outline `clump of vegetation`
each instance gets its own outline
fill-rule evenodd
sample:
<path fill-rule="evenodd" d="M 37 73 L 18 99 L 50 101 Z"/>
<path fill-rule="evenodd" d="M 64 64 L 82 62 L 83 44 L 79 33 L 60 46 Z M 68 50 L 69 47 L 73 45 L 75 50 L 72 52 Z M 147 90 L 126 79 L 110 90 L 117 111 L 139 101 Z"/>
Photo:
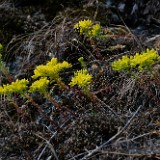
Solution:
<path fill-rule="evenodd" d="M 76 85 L 81 88 L 82 88 L 83 92 L 88 93 L 89 93 L 89 88 L 92 81 L 92 76 L 88 73 L 87 69 L 81 69 L 83 70 L 76 71 L 74 74 L 74 76 L 69 84 L 70 86 L 74 86 Z"/>
<path fill-rule="evenodd" d="M 54 83 L 52 82 L 56 82 L 60 88 L 65 89 L 67 88 L 66 84 L 64 84 L 64 83 L 59 75 L 60 72 L 65 69 L 68 68 L 72 67 L 73 66 L 69 63 L 65 61 L 61 62 L 58 62 L 57 58 L 53 58 L 49 61 L 48 61 L 46 65 L 38 65 L 34 71 L 34 75 L 31 77 L 34 79 L 39 79 L 33 82 L 29 82 L 29 81 L 25 79 L 19 80 L 18 79 L 10 84 L 5 84 L 2 86 L 0 86 L 0 94 L 4 94 L 10 97 L 12 97 L 14 92 L 15 93 L 22 95 L 20 96 L 26 97 L 30 99 L 29 93 L 35 92 L 39 92 L 40 93 L 46 98 L 50 100 L 56 107 L 58 103 L 57 101 L 52 98 L 48 91 L 48 85 Z M 74 74 L 74 76 L 69 84 L 69 85 L 73 87 L 73 86 L 78 85 L 78 87 L 82 88 L 83 92 L 88 93 L 89 91 L 89 86 L 91 82 L 92 78 L 92 76 L 88 73 L 87 69 L 81 69 L 83 70 L 76 71 Z M 28 88 L 29 83 L 31 83 L 31 84 Z M 32 99 L 31 102 L 33 102 Z"/>
<path fill-rule="evenodd" d="M 135 69 L 137 69 L 137 70 L 142 72 L 143 71 L 151 71 L 152 73 L 152 67 L 154 63 L 155 65 L 155 63 L 160 61 L 160 57 L 157 53 L 155 49 L 147 49 L 147 50 L 140 53 L 137 53 L 133 56 L 123 56 L 122 59 L 119 59 L 113 62 L 112 65 L 111 64 L 113 70 L 118 71 L 128 71 L 129 73 L 134 72 Z"/>
<path fill-rule="evenodd" d="M 29 81 L 25 79 L 19 80 L 17 79 L 16 81 L 11 83 L 12 84 L 4 84 L 3 87 L 1 85 L 0 92 L 2 94 L 4 94 L 8 96 L 14 96 L 11 94 L 15 93 L 20 94 L 23 94 L 26 90 L 27 92 L 28 86 L 27 86 L 29 82 Z"/>
<path fill-rule="evenodd" d="M 72 67 L 72 65 L 65 61 L 61 62 L 63 63 L 58 62 L 57 58 L 52 58 L 51 61 L 50 61 L 45 65 L 41 65 L 37 66 L 35 70 L 34 71 L 34 75 L 31 77 L 34 79 L 41 77 L 48 77 L 49 79 L 54 81 L 58 83 L 56 84 L 59 84 L 61 80 L 60 76 L 59 75 L 60 71 L 64 70 L 64 69 Z"/>
<path fill-rule="evenodd" d="M 87 20 L 85 18 L 84 20 L 80 20 L 79 22 L 74 25 L 74 29 L 78 31 L 80 35 L 84 35 L 88 37 L 102 38 L 103 32 L 101 27 L 100 24 L 94 24 L 91 20 Z"/>
<path fill-rule="evenodd" d="M 49 86 L 49 79 L 48 81 L 47 77 L 43 77 L 45 78 L 40 78 L 40 79 L 32 83 L 32 85 L 30 87 L 29 92 L 40 92 L 42 94 L 46 95 L 47 89 L 48 84 Z"/>

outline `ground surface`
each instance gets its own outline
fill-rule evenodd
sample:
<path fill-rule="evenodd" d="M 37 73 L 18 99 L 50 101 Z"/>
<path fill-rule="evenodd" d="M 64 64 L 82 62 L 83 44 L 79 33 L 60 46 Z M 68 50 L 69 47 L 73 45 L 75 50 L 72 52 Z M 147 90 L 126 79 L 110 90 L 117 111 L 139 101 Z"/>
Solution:
<path fill-rule="evenodd" d="M 38 93 L 32 95 L 33 99 L 40 107 L 44 113 L 40 112 L 33 104 L 27 100 L 15 95 L 14 98 L 24 114 L 18 114 L 10 101 L 6 100 L 5 96 L 1 94 L 0 109 L 0 159 L 5 160 L 64 160 L 78 160 L 82 159 L 101 160 L 139 160 L 160 159 L 160 67 L 158 63 L 153 66 L 156 76 L 154 77 L 145 72 L 141 74 L 137 72 L 137 78 L 133 77 L 124 72 L 117 72 L 113 71 L 110 64 L 115 60 L 125 55 L 133 55 L 137 52 L 143 51 L 147 48 L 155 48 L 158 54 L 160 50 L 160 2 L 152 0 L 144 0 L 140 2 L 115 1 L 83 1 L 78 3 L 70 0 L 68 3 L 61 1 L 61 3 L 49 1 L 36 3 L 35 1 L 4 1 L 0 2 L 0 42 L 4 47 L 2 55 L 2 59 L 9 71 L 10 76 L 1 72 L 1 84 L 10 83 L 12 80 L 25 78 L 30 79 L 36 66 L 40 64 L 44 64 L 53 57 L 57 57 L 61 61 L 65 60 L 71 63 L 73 67 L 60 74 L 65 85 L 69 83 L 74 71 L 81 68 L 77 58 L 83 56 L 87 65 L 88 70 L 93 76 L 93 81 L 91 87 L 91 93 L 97 98 L 94 100 L 89 98 L 77 88 L 66 90 L 62 90 L 55 86 L 50 90 L 51 95 L 61 106 L 61 110 L 56 110 L 54 105 L 48 100 Z M 74 24 L 83 19 L 90 19 L 96 23 L 100 23 L 108 36 L 106 39 L 89 39 L 83 36 L 79 36 L 77 32 L 73 29 Z"/>

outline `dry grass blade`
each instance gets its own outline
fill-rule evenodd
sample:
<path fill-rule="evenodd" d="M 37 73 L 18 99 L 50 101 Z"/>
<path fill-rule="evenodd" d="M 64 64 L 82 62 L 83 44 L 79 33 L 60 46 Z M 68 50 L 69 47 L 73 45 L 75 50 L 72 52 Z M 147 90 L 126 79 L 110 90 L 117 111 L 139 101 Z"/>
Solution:
<path fill-rule="evenodd" d="M 45 141 L 48 147 L 48 149 L 49 147 L 54 156 L 56 160 L 60 160 L 59 159 L 53 146 L 50 142 L 50 140 L 56 135 L 52 135 L 52 136 L 49 141 L 43 137 L 38 134 L 34 133 L 34 135 L 41 139 Z M 46 147 L 42 150 L 42 151 L 38 158 L 38 160 L 42 157 L 41 156 L 43 153 Z"/>

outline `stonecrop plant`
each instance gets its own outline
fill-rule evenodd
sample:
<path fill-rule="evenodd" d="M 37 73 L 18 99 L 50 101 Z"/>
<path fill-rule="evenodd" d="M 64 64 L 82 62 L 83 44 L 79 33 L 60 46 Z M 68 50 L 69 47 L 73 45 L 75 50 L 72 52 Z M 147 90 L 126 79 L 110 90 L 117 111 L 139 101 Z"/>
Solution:
<path fill-rule="evenodd" d="M 65 61 L 61 62 L 63 63 L 59 62 L 58 62 L 57 58 L 52 58 L 51 61 L 50 61 L 45 65 L 41 65 L 37 66 L 35 70 L 34 71 L 34 75 L 31 77 L 34 79 L 45 77 L 48 77 L 50 81 L 54 81 L 57 82 L 58 85 L 59 83 L 61 80 L 61 79 L 59 75 L 60 72 L 65 69 L 72 67 L 72 65 Z"/>
<path fill-rule="evenodd" d="M 81 35 L 85 33 L 85 34 L 89 34 L 88 33 L 90 30 L 93 24 L 91 20 L 84 20 L 86 19 L 80 21 L 74 25 L 74 29 L 75 29 L 79 30 L 80 34 Z"/>
<path fill-rule="evenodd" d="M 141 54 L 137 53 L 136 54 L 134 57 L 131 57 L 131 63 L 130 61 L 131 68 L 136 68 L 134 67 L 138 66 L 138 70 L 142 71 L 146 69 L 151 69 L 152 65 L 159 61 L 160 61 L 160 57 L 157 53 L 156 50 L 152 49 L 151 50 L 147 49 L 147 50 L 140 53 Z"/>
<path fill-rule="evenodd" d="M 61 71 L 67 68 L 72 67 L 72 65 L 65 61 L 61 62 L 58 62 L 57 58 L 53 58 L 45 65 L 38 65 L 34 71 L 34 75 L 32 76 L 33 80 L 35 79 L 37 80 L 33 81 L 31 85 L 29 87 L 29 81 L 25 79 L 18 80 L 18 78 L 16 81 L 9 84 L 5 84 L 1 86 L 0 87 L 0 95 L 5 94 L 6 96 L 11 95 L 14 93 L 22 94 L 22 96 L 26 93 L 38 92 L 44 95 L 48 94 L 47 88 L 49 84 L 49 83 L 56 82 L 58 83 L 56 84 L 60 84 L 61 78 L 59 75 L 60 71 Z M 85 91 L 89 90 L 89 86 L 92 80 L 92 77 L 88 72 L 86 68 L 86 65 L 83 59 L 83 57 L 81 57 L 80 61 L 83 62 L 84 68 L 74 73 L 74 76 L 69 84 L 70 86 L 74 86 L 76 85 L 84 91 L 87 92 Z"/>
<path fill-rule="evenodd" d="M 31 81 L 24 79 L 13 81 L 10 83 L 1 85 L 0 88 L 0 95 L 5 95 L 6 99 L 8 99 L 16 107 L 17 113 L 22 113 L 20 108 L 15 100 L 15 96 L 14 94 L 18 95 L 24 99 L 26 99 L 34 105 L 32 106 L 38 107 L 36 108 L 42 112 L 43 112 L 40 108 L 38 104 L 35 103 L 31 93 L 34 92 L 38 92 L 41 94 L 53 104 L 54 104 L 55 108 L 60 109 L 61 105 L 52 97 L 50 90 L 53 84 L 53 82 L 57 84 L 62 90 L 67 89 L 69 89 L 68 85 L 63 82 L 59 74 L 62 70 L 72 67 L 72 65 L 66 61 L 60 62 L 58 62 L 57 58 L 53 58 L 44 65 L 40 65 L 35 68 L 34 73 L 34 74 Z M 93 76 L 88 73 L 86 62 L 85 64 L 84 60 L 82 56 L 79 60 L 81 64 L 83 69 L 79 70 L 74 73 L 74 76 L 69 84 L 72 87 L 76 85 L 86 94 L 90 95 L 90 90 L 89 92 L 91 81 L 92 83 L 92 77 Z"/>
<path fill-rule="evenodd" d="M 25 79 L 18 80 L 18 78 L 16 81 L 11 83 L 12 84 L 6 84 L 2 86 L 0 86 L 0 94 L 4 94 L 8 96 L 14 94 L 12 93 L 22 94 L 28 89 L 28 85 L 29 81 Z"/>
<path fill-rule="evenodd" d="M 113 70 L 118 71 L 126 71 L 130 72 L 134 70 L 134 69 L 138 69 L 137 70 L 142 72 L 143 71 L 150 71 L 150 73 L 152 69 L 152 65 L 155 64 L 155 63 L 160 61 L 160 57 L 156 51 L 155 49 L 145 49 L 147 50 L 140 53 L 137 53 L 133 56 L 122 56 L 122 59 L 119 59 L 115 61 L 111 64 Z"/>
<path fill-rule="evenodd" d="M 100 25 L 98 24 L 92 24 L 94 23 L 90 20 L 87 20 L 83 19 L 85 20 L 80 20 L 79 22 L 74 25 L 74 29 L 79 31 L 80 36 L 81 35 L 84 35 L 88 37 L 94 37 L 96 38 L 101 37 L 102 33 L 102 30 Z"/>
<path fill-rule="evenodd" d="M 83 69 L 76 71 L 74 74 L 74 76 L 69 84 L 69 85 L 73 87 L 73 86 L 77 86 L 76 85 L 80 88 L 86 93 L 88 93 L 90 85 L 92 81 L 92 75 L 89 74 L 87 70 L 88 69 Z"/>
<path fill-rule="evenodd" d="M 32 83 L 32 84 L 29 89 L 29 92 L 40 92 L 40 93 L 45 95 L 45 94 L 47 91 L 47 87 L 49 84 L 49 80 L 45 77 L 43 78 L 42 78 Z"/>
<path fill-rule="evenodd" d="M 127 56 L 122 56 L 122 59 L 118 59 L 118 60 L 113 62 L 111 65 L 113 70 L 117 71 L 130 70 L 130 58 Z"/>

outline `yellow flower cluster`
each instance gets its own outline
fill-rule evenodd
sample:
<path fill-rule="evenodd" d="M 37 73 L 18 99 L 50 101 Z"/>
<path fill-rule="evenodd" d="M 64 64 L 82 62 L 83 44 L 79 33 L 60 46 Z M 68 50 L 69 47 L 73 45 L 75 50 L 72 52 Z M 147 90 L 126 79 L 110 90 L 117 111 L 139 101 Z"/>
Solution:
<path fill-rule="evenodd" d="M 34 76 L 33 74 L 32 78 L 35 79 L 39 77 L 49 77 L 50 79 L 51 80 L 55 80 L 56 82 L 59 78 L 60 80 L 59 73 L 59 72 L 66 68 L 72 67 L 72 65 L 65 61 L 61 62 L 63 63 L 58 62 L 57 58 L 52 58 L 51 61 L 50 61 L 45 65 L 41 65 L 37 66 L 35 70 L 34 71 Z"/>
<path fill-rule="evenodd" d="M 43 94 L 45 93 L 48 85 L 49 83 L 49 79 L 48 81 L 46 77 L 45 77 L 43 78 L 42 78 L 32 83 L 32 85 L 30 87 L 29 92 L 36 92 L 37 91 Z"/>
<path fill-rule="evenodd" d="M 0 95 L 4 94 L 4 89 L 1 85 L 0 88 Z"/>
<path fill-rule="evenodd" d="M 91 20 L 82 20 L 80 21 L 74 25 L 74 29 L 75 29 L 79 30 L 80 34 L 80 35 L 84 34 L 89 37 L 96 37 L 100 36 L 100 35 L 102 31 L 101 30 L 101 26 L 99 24 L 95 24 L 95 26 Z"/>
<path fill-rule="evenodd" d="M 146 69 L 150 69 L 153 64 L 158 61 L 160 61 L 160 57 L 154 49 L 149 50 L 148 48 L 146 51 L 140 53 L 136 53 L 135 56 L 122 56 L 122 59 L 117 60 L 112 63 L 112 69 L 116 71 L 129 70 L 136 68 L 140 71 L 142 71 Z"/>
<path fill-rule="evenodd" d="M 96 37 L 100 35 L 101 31 L 101 26 L 98 24 L 96 24 L 92 26 L 92 30 L 90 31 L 91 33 L 90 32 L 91 36 Z"/>
<path fill-rule="evenodd" d="M 89 88 L 89 84 L 90 84 L 92 80 L 92 76 L 90 75 L 86 69 L 81 69 L 83 70 L 80 70 L 74 73 L 74 76 L 69 84 L 71 86 L 75 86 L 76 85 L 81 88 L 85 90 Z"/>
<path fill-rule="evenodd" d="M 160 61 L 160 57 L 157 53 L 156 50 L 152 49 L 151 50 L 147 49 L 145 52 L 141 52 L 141 54 L 137 53 L 136 54 L 134 57 L 130 57 L 131 60 L 130 61 L 131 68 L 136 68 L 134 67 L 138 66 L 138 68 L 141 72 L 143 69 L 147 69 L 151 67 L 156 61 Z"/>
<path fill-rule="evenodd" d="M 113 62 L 112 65 L 112 69 L 116 71 L 126 70 L 130 69 L 130 58 L 127 56 L 122 56 L 122 59 L 118 59 L 118 60 Z"/>
<path fill-rule="evenodd" d="M 3 86 L 4 87 L 0 86 L 0 94 L 4 94 L 9 95 L 13 93 L 17 93 L 22 94 L 23 92 L 27 90 L 28 86 L 27 86 L 29 82 L 29 81 L 25 79 L 19 80 L 18 79 L 14 82 L 13 82 L 10 84 L 3 85 Z"/>
<path fill-rule="evenodd" d="M 74 25 L 74 29 L 79 29 L 80 35 L 82 35 L 84 33 L 90 32 L 89 31 L 93 24 L 91 20 L 82 20 L 80 21 Z"/>
<path fill-rule="evenodd" d="M 60 84 L 61 79 L 59 75 L 59 72 L 66 68 L 72 67 L 72 65 L 65 61 L 61 62 L 63 63 L 58 62 L 57 58 L 53 58 L 45 65 L 41 65 L 37 66 L 35 70 L 34 71 L 34 75 L 31 77 L 35 79 L 37 78 L 41 78 L 38 80 L 34 81 L 30 87 L 28 91 L 28 86 L 27 86 L 29 83 L 29 81 L 25 79 L 19 80 L 18 79 L 10 84 L 6 84 L 2 86 L 0 86 L 0 94 L 6 94 L 7 96 L 12 94 L 13 93 L 17 93 L 22 94 L 26 91 L 33 92 L 37 91 L 43 94 L 47 91 L 47 87 L 50 81 L 54 80 L 55 81 L 59 84 Z"/>

